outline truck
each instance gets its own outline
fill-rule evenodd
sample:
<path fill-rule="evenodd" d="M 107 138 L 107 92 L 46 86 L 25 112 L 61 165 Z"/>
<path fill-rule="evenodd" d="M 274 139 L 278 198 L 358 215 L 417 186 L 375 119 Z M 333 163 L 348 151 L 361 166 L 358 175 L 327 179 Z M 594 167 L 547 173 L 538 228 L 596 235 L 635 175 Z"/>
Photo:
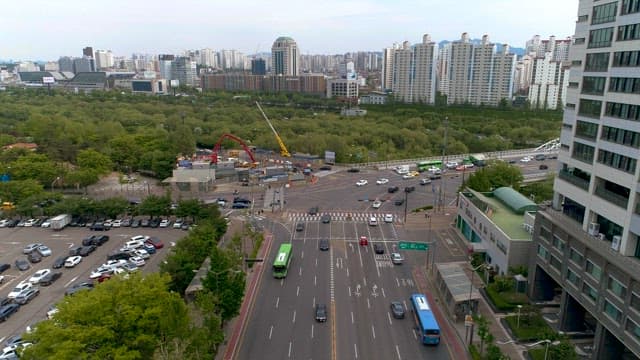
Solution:
<path fill-rule="evenodd" d="M 56 231 L 61 230 L 65 227 L 70 223 L 72 218 L 71 215 L 67 214 L 62 214 L 55 217 L 50 220 L 51 228 Z"/>
<path fill-rule="evenodd" d="M 480 167 L 485 166 L 486 164 L 486 158 L 484 154 L 477 153 L 479 154 L 473 154 L 469 156 L 469 159 L 473 165 Z"/>

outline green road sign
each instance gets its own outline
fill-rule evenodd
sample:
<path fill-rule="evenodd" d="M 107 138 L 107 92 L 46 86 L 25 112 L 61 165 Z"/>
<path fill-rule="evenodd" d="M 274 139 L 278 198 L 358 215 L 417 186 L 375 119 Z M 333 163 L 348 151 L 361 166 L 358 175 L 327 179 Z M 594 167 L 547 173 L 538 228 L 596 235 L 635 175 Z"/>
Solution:
<path fill-rule="evenodd" d="M 413 242 L 404 241 L 400 241 L 399 244 L 399 249 L 404 250 L 417 250 L 424 251 L 428 250 L 428 245 L 427 243 Z"/>

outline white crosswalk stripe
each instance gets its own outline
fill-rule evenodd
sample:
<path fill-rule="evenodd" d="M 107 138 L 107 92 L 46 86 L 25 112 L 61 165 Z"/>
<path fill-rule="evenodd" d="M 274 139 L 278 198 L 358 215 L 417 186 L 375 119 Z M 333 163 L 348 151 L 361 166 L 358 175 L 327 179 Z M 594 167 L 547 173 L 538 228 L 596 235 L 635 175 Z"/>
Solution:
<path fill-rule="evenodd" d="M 371 217 L 375 217 L 379 223 L 383 223 L 385 214 L 381 213 L 357 212 L 332 212 L 320 213 L 316 215 L 310 215 L 306 213 L 288 212 L 287 215 L 288 220 L 292 222 L 307 222 L 320 221 L 323 215 L 327 214 L 331 216 L 331 221 L 344 221 L 367 222 Z M 401 220 L 399 216 L 393 215 L 395 225 L 396 224 L 400 224 Z"/>

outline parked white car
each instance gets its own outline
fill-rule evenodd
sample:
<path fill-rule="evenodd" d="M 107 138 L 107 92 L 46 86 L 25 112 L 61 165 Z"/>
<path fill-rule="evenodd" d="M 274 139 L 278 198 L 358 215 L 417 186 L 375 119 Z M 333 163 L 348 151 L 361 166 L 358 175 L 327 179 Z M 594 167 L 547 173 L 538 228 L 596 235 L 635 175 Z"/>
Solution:
<path fill-rule="evenodd" d="M 146 259 L 150 258 L 150 255 L 146 250 L 142 249 L 138 249 L 133 252 L 134 256 L 136 256 L 140 257 L 144 259 Z"/>
<path fill-rule="evenodd" d="M 141 267 L 145 265 L 145 260 L 142 258 L 138 256 L 131 257 L 129 261 L 138 267 Z"/>
<path fill-rule="evenodd" d="M 364 186 L 368 184 L 368 181 L 365 179 L 361 179 L 356 182 L 356 186 Z"/>
<path fill-rule="evenodd" d="M 70 256 L 65 260 L 64 267 L 67 268 L 72 268 L 79 264 L 82 260 L 82 257 L 80 256 Z"/>
<path fill-rule="evenodd" d="M 170 225 L 170 221 L 167 219 L 162 219 L 159 225 L 160 228 L 166 228 Z"/>
<path fill-rule="evenodd" d="M 49 269 L 42 269 L 37 271 L 27 280 L 32 284 L 38 284 L 42 278 L 51 273 L 51 270 Z"/>
<path fill-rule="evenodd" d="M 382 203 L 380 200 L 375 200 L 372 205 L 373 208 L 377 209 L 381 207 Z"/>
<path fill-rule="evenodd" d="M 387 184 L 389 181 L 389 179 L 385 178 L 381 178 L 376 181 L 376 184 L 381 185 Z"/>
<path fill-rule="evenodd" d="M 98 278 L 104 274 L 112 274 L 113 272 L 113 268 L 109 267 L 101 266 L 91 273 L 89 277 L 91 279 L 96 279 Z"/>
<path fill-rule="evenodd" d="M 384 221 L 387 223 L 392 223 L 393 221 L 393 215 L 391 214 L 385 214 L 384 217 Z"/>
<path fill-rule="evenodd" d="M 6 296 L 10 299 L 15 299 L 18 295 L 24 291 L 32 288 L 33 286 L 30 282 L 26 282 L 24 281 L 15 286 L 16 287 Z"/>

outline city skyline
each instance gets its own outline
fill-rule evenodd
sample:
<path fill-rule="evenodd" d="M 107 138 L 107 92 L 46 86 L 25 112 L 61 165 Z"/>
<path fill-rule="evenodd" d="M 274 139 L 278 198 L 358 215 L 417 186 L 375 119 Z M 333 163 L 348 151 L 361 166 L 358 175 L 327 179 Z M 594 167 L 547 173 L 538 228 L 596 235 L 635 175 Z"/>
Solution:
<path fill-rule="evenodd" d="M 388 3 L 378 0 L 329 1 L 323 3 L 319 12 L 315 2 L 283 0 L 275 4 L 250 0 L 242 3 L 201 3 L 196 0 L 185 0 L 178 4 L 164 0 L 129 2 L 114 0 L 106 7 L 98 3 L 70 0 L 52 6 L 49 1 L 35 0 L 26 5 L 13 2 L 4 5 L 4 26 L 11 31 L 11 35 L 1 39 L 0 60 L 55 60 L 62 56 L 79 56 L 83 47 L 91 46 L 95 49 L 111 50 L 119 56 L 128 56 L 134 53 L 177 53 L 189 49 L 211 48 L 220 49 L 236 49 L 245 53 L 268 52 L 274 39 L 280 36 L 289 36 L 297 41 L 301 54 L 334 54 L 355 51 L 380 51 L 394 43 L 405 41 L 416 43 L 427 33 L 436 41 L 458 39 L 464 31 L 476 40 L 487 34 L 493 43 L 508 43 L 512 47 L 523 47 L 526 40 L 537 34 L 545 38 L 551 35 L 561 38 L 572 35 L 577 11 L 577 1 L 563 2 L 544 0 L 523 3 L 504 0 L 487 0 L 480 6 L 469 0 L 459 0 L 454 8 L 447 2 L 405 0 Z M 533 16 L 537 12 L 545 16 Z"/>

